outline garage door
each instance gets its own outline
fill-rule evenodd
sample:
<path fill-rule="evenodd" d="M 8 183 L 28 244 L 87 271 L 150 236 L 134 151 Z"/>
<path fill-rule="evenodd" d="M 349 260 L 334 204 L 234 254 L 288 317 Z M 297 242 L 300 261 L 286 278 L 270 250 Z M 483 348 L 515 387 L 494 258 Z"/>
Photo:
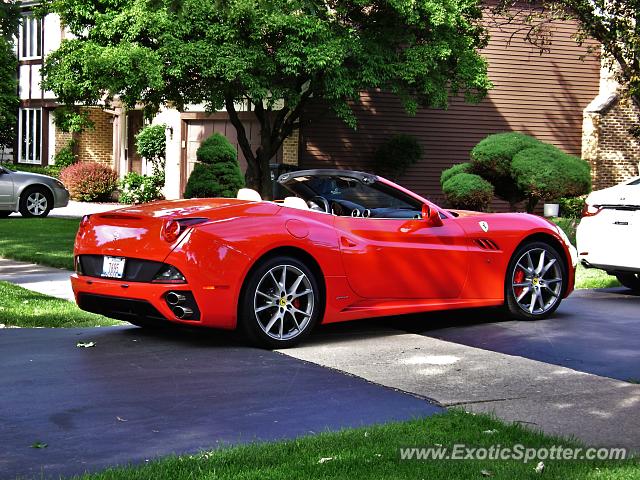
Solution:
<path fill-rule="evenodd" d="M 225 136 L 236 149 L 240 166 L 243 173 L 246 171 L 246 161 L 241 149 L 238 144 L 236 131 L 235 129 L 225 114 L 215 114 L 207 118 L 185 119 L 185 148 L 186 152 L 183 157 L 182 174 L 183 184 L 181 190 L 183 192 L 187 181 L 197 161 L 196 152 L 202 142 L 214 133 L 219 133 Z M 260 130 L 259 123 L 251 116 L 244 117 L 243 122 L 252 150 L 255 151 L 260 144 Z M 272 161 L 281 161 L 282 153 L 281 148 Z"/>

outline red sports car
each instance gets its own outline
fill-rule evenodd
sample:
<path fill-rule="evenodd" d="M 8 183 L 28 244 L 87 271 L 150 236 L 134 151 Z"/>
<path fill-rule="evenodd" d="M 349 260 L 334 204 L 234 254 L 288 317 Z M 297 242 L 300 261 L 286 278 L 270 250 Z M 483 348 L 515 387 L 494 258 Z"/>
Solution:
<path fill-rule="evenodd" d="M 252 343 L 271 348 L 290 347 L 308 336 L 316 324 L 435 310 L 504 305 L 518 320 L 548 317 L 574 288 L 576 254 L 562 230 L 541 217 L 521 213 L 493 214 L 442 209 L 414 193 L 374 174 L 342 170 L 307 170 L 281 175 L 277 181 L 292 194 L 281 201 L 263 201 L 254 190 L 241 189 L 236 199 L 223 198 L 164 201 L 83 217 L 75 244 L 76 273 L 71 278 L 77 302 L 82 309 L 143 326 L 155 326 L 164 322 L 228 329 L 240 328 Z"/>

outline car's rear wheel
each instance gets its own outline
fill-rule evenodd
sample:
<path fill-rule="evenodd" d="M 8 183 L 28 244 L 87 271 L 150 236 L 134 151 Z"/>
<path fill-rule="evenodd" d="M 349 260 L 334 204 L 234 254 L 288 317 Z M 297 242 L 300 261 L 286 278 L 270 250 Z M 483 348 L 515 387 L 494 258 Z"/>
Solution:
<path fill-rule="evenodd" d="M 5 218 L 9 216 L 12 212 L 13 211 L 6 211 L 2 210 L 1 212 L 0 210 L 0 218 Z"/>
<path fill-rule="evenodd" d="M 19 211 L 23 217 L 46 217 L 49 213 L 53 206 L 51 194 L 41 187 L 30 187 L 23 192 L 20 199 Z"/>
<path fill-rule="evenodd" d="M 293 346 L 308 336 L 320 317 L 322 309 L 322 297 L 316 276 L 310 268 L 298 259 L 287 256 L 279 256 L 267 260 L 254 268 L 247 279 L 240 299 L 239 312 L 239 327 L 252 344 L 268 348 L 285 348 Z"/>
<path fill-rule="evenodd" d="M 640 274 L 636 273 L 626 272 L 622 273 L 622 272 L 615 275 L 619 282 L 624 286 L 628 288 L 637 293 L 640 293 Z"/>
<path fill-rule="evenodd" d="M 505 303 L 509 313 L 519 319 L 529 320 L 545 318 L 552 314 L 558 307 L 566 288 L 567 276 L 565 264 L 560 253 L 552 246 L 544 242 L 529 242 L 519 247 L 514 254 L 509 264 L 505 282 Z"/>

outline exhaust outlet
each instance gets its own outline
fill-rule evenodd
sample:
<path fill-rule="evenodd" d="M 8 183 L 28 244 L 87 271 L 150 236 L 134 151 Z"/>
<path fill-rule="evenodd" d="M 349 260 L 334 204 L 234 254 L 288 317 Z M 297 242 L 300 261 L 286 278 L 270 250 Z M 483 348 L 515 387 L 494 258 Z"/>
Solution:
<path fill-rule="evenodd" d="M 179 306 L 176 306 L 173 310 L 173 311 L 175 315 L 178 319 L 184 319 L 192 316 L 193 315 L 193 311 L 191 308 Z"/>
<path fill-rule="evenodd" d="M 168 304 L 174 306 L 186 300 L 186 296 L 179 294 L 175 292 L 168 292 L 165 297 Z"/>

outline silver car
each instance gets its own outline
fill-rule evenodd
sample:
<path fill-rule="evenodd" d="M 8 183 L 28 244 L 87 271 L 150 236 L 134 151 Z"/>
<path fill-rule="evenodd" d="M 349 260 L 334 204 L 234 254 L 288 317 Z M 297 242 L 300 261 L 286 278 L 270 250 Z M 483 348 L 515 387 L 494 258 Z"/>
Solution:
<path fill-rule="evenodd" d="M 23 217 L 46 217 L 52 208 L 65 207 L 69 202 L 69 193 L 61 182 L 55 178 L 40 174 L 14 171 L 5 166 L 0 166 L 0 218 L 9 216 L 13 212 L 20 212 Z"/>

